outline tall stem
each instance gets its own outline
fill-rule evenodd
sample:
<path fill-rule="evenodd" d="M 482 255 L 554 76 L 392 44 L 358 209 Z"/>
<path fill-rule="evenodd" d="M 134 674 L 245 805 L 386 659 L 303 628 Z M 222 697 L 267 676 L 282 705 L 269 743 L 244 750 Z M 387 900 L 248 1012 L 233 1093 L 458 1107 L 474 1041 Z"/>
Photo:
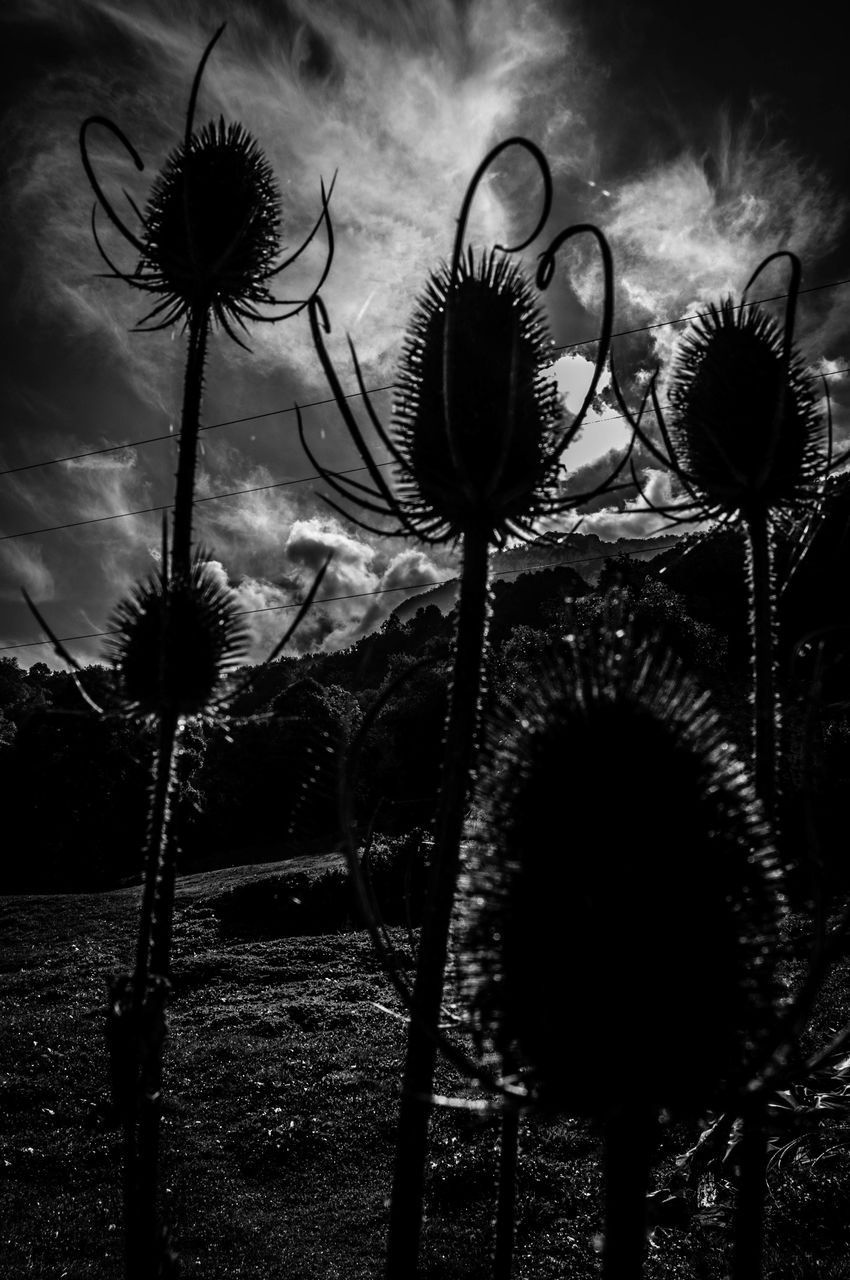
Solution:
<path fill-rule="evenodd" d="M 605 1130 L 605 1240 L 603 1258 L 603 1280 L 640 1280 L 646 1248 L 646 1200 L 649 1183 L 649 1170 L 656 1143 L 658 1123 L 654 1111 L 639 1104 L 625 1104 L 608 1115 Z"/>
<path fill-rule="evenodd" d="M 763 1234 L 763 1222 L 767 1161 L 767 1143 L 763 1102 L 755 1101 L 742 1117 L 742 1133 L 739 1151 L 739 1178 L 734 1226 L 734 1249 L 733 1280 L 759 1280 L 762 1274 Z"/>
<path fill-rule="evenodd" d="M 502 1109 L 499 1160 L 499 1177 L 495 1226 L 495 1237 L 492 1274 L 493 1280 L 510 1280 L 512 1268 L 515 1237 L 516 1197 L 516 1184 L 518 1161 L 519 1127 L 519 1107 L 509 1099 L 504 1099 Z"/>
<path fill-rule="evenodd" d="M 755 788 L 775 837 L 778 817 L 778 737 L 779 709 L 775 681 L 774 645 L 775 637 L 775 599 L 773 577 L 773 553 L 770 516 L 765 512 L 747 520 L 749 585 L 752 615 L 753 747 Z M 742 1118 L 743 1132 L 740 1150 L 740 1179 L 735 1218 L 735 1255 L 733 1273 L 735 1280 L 760 1280 L 762 1272 L 762 1245 L 767 1147 L 764 1107 L 752 1102 Z"/>
<path fill-rule="evenodd" d="M 770 518 L 766 515 L 751 517 L 747 522 L 749 585 L 752 616 L 753 743 L 755 788 L 769 822 L 776 823 L 778 799 L 778 721 L 779 715 L 774 672 L 775 602 L 773 578 L 773 553 Z"/>
<path fill-rule="evenodd" d="M 184 392 L 175 493 L 172 558 L 171 565 L 172 573 L 188 575 L 191 559 L 192 514 L 204 369 L 209 328 L 209 309 L 198 304 L 191 312 L 188 325 L 189 337 L 184 383 Z"/>
<path fill-rule="evenodd" d="M 470 773 L 474 759 L 483 652 L 487 622 L 487 584 L 489 540 L 485 531 L 475 530 L 465 535 L 460 589 L 458 627 L 439 805 L 436 819 L 433 855 L 421 932 L 403 1079 L 389 1229 L 387 1264 L 387 1280 L 413 1280 L 416 1274 L 421 1227 L 428 1131 L 437 1047 L 434 1035 L 439 1023 L 450 922 L 459 867 L 460 850 Z"/>
<path fill-rule="evenodd" d="M 164 1037 L 164 1015 L 165 987 L 152 971 L 152 958 L 162 905 L 162 875 L 166 872 L 170 805 L 178 719 L 174 707 L 165 707 L 161 715 L 148 832 L 148 844 L 136 960 L 132 989 L 133 1046 L 135 1051 L 133 1100 L 124 1118 L 124 1180 L 127 1280 L 145 1280 L 156 1274 L 161 1237 L 157 1208 L 159 1131 L 162 1105 L 162 1045 Z"/>

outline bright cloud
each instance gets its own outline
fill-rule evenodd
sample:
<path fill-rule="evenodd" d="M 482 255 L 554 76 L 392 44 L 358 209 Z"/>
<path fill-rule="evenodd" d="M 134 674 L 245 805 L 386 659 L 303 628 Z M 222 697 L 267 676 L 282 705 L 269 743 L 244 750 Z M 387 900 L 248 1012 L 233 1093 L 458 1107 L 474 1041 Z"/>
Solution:
<path fill-rule="evenodd" d="M 836 197 L 818 172 L 782 144 L 765 148 L 745 129 L 735 134 L 724 121 L 714 155 L 704 158 L 687 152 L 618 186 L 603 224 L 616 260 L 621 315 L 654 321 L 686 315 L 726 293 L 739 293 L 756 267 L 770 252 L 789 248 L 806 261 L 819 259 L 836 243 L 846 215 L 846 204 Z M 668 359 L 677 339 L 677 330 L 663 327 L 653 334 L 657 357 Z M 593 264 L 578 281 L 581 298 L 590 306 L 598 288 L 597 269 Z M 765 292 L 779 292 L 772 287 L 779 277 L 764 276 Z"/>
<path fill-rule="evenodd" d="M 259 574 L 228 575 L 221 560 L 210 562 L 221 582 L 232 586 L 241 609 L 245 610 L 251 633 L 251 660 L 262 660 L 278 643 L 325 562 L 331 557 L 318 594 L 319 603 L 313 605 L 287 647 L 289 652 L 303 652 L 320 648 L 330 651 L 348 646 L 379 625 L 403 598 L 400 589 L 435 582 L 447 576 L 447 570 L 417 548 L 388 555 L 388 549 L 376 547 L 343 529 L 333 517 L 294 518 L 279 551 L 279 577 L 275 582 Z"/>
<path fill-rule="evenodd" d="M 612 506 L 592 513 L 583 520 L 581 527 L 582 533 L 594 533 L 603 539 L 612 541 L 621 537 L 640 538 L 662 533 L 670 529 L 669 522 L 654 512 L 641 495 L 637 494 L 618 508 Z M 650 504 L 662 506 L 675 502 L 679 496 L 672 488 L 672 480 L 669 473 L 659 470 L 648 469 L 643 473 L 642 482 Z"/>
<path fill-rule="evenodd" d="M 611 384 L 610 370 L 606 368 L 598 385 L 596 403 L 589 408 L 578 436 L 563 453 L 563 462 L 569 472 L 575 471 L 612 450 L 622 449 L 628 444 L 629 432 L 621 417 L 602 399 Z M 556 361 L 552 368 L 560 392 L 570 415 L 574 417 L 580 409 L 590 385 L 594 367 L 593 362 L 578 353 L 567 353 Z"/>
<path fill-rule="evenodd" d="M 296 248 L 318 215 L 320 179 L 338 175 L 332 202 L 337 259 L 324 295 L 336 328 L 354 327 L 364 364 L 378 367 L 394 356 L 411 307 L 412 293 L 435 263 L 450 252 L 456 211 L 469 178 L 488 148 L 534 114 L 545 121 L 548 91 L 563 74 L 567 32 L 537 1 L 475 0 L 464 12 L 445 2 L 406 12 L 391 4 L 366 12 L 355 6 L 294 5 L 294 16 L 269 23 L 261 9 L 245 7 L 228 27 L 205 71 L 197 118 L 239 118 L 265 149 L 281 186 L 285 245 Z M 136 224 L 122 187 L 143 207 L 153 178 L 180 137 L 192 77 L 212 24 L 207 12 L 197 7 L 90 0 L 69 27 L 81 46 L 73 78 L 59 72 L 38 84 L 9 123 L 19 158 L 3 197 L 12 204 L 11 215 L 32 228 L 31 256 L 19 301 L 26 306 L 62 319 L 83 335 L 98 330 L 139 386 L 172 405 L 174 380 L 162 377 L 166 335 L 128 338 L 127 330 L 150 308 L 151 299 L 117 282 L 93 282 L 101 267 L 88 226 L 92 199 L 80 162 L 75 135 L 83 117 L 103 113 L 116 121 L 143 155 L 147 168 L 139 176 L 123 148 L 103 130 L 91 130 L 91 151 L 101 181 L 130 227 Z M 255 326 L 250 339 L 255 361 L 267 371 L 284 365 L 312 384 L 321 380 L 304 318 L 282 326 Z M 517 154 L 499 163 L 500 176 L 483 184 L 475 204 L 472 232 L 491 240 L 512 229 L 511 188 L 530 181 L 530 163 Z M 107 83 L 91 58 L 91 27 L 107 19 L 127 45 L 115 51 L 115 73 Z M 276 282 L 283 297 L 302 297 L 325 254 L 321 235 L 302 262 Z M 101 233 L 117 263 L 132 272 L 135 254 L 102 218 Z M 222 339 L 222 359 L 243 363 L 245 353 Z M 573 113 L 558 110 L 558 138 L 576 121 Z M 31 15 L 45 23 L 59 19 L 48 7 Z"/>

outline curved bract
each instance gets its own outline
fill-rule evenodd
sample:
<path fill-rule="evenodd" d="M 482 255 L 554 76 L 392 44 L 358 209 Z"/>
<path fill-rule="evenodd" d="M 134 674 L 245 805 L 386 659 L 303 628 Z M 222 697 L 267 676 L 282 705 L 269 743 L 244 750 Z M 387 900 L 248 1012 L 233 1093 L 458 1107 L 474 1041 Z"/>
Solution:
<path fill-rule="evenodd" d="M 272 295 L 268 283 L 299 257 L 324 222 L 328 238 L 327 258 L 314 294 L 327 278 L 333 254 L 333 239 L 328 207 L 331 192 L 321 187 L 322 208 L 317 222 L 299 249 L 280 262 L 281 195 L 273 173 L 257 142 L 238 123 L 211 122 L 196 131 L 193 126 L 201 77 L 210 53 L 223 32 L 222 25 L 205 48 L 193 82 L 183 140 L 169 155 L 142 210 L 129 200 L 141 226 L 135 233 L 123 222 L 99 183 L 88 153 L 88 132 L 94 124 L 110 131 L 126 149 L 138 170 L 144 167 L 138 153 L 120 129 L 106 117 L 91 116 L 81 125 L 80 144 L 84 168 L 97 198 L 92 224 L 95 243 L 112 276 L 160 299 L 139 324 L 160 330 L 180 321 L 188 324 L 192 316 L 210 315 L 242 346 L 233 328 L 252 320 L 277 322 L 305 308 L 307 299 L 288 304 Z M 106 253 L 98 234 L 95 217 L 99 206 L 140 258 L 134 271 L 121 271 Z M 277 315 L 258 308 L 286 304 L 289 309 Z"/>
<path fill-rule="evenodd" d="M 110 623 L 118 633 L 110 643 L 112 661 L 120 674 L 122 695 L 131 710 L 142 716 L 156 716 L 173 707 L 179 716 L 198 714 L 209 708 L 225 675 L 247 656 L 248 633 L 238 613 L 235 595 L 214 577 L 203 557 L 197 556 L 188 575 L 159 573 L 134 587 L 131 594 L 117 606 Z"/>
<path fill-rule="evenodd" d="M 612 278 L 610 251 L 602 233 L 586 224 L 563 231 L 541 256 L 537 283 L 542 290 L 551 281 L 557 249 L 575 234 L 591 232 L 597 237 L 603 261 L 604 293 L 603 323 L 591 389 L 577 418 L 566 427 L 556 383 L 544 373 L 551 360 L 551 340 L 531 283 L 506 255 L 524 249 L 541 230 L 551 209 L 551 179 L 545 158 L 535 145 L 518 136 L 498 144 L 478 166 L 462 202 L 450 265 L 443 262 L 430 276 L 414 308 L 401 355 L 392 428 L 385 429 L 370 400 L 352 343 L 348 340 L 360 393 L 371 424 L 396 467 L 397 490 L 387 485 L 351 409 L 323 340 L 331 326 L 321 298 L 308 303 L 314 341 L 337 405 L 368 472 L 368 484 L 332 474 L 311 451 L 298 416 L 302 442 L 310 459 L 335 495 L 363 513 L 394 521 L 394 529 L 380 528 L 328 497 L 328 505 L 369 531 L 411 536 L 428 543 L 455 541 L 471 534 L 499 544 L 511 533 L 530 534 L 537 519 L 574 509 L 598 493 L 611 488 L 626 459 L 591 493 L 563 495 L 558 480 L 561 453 L 581 426 L 605 364 L 610 343 Z M 519 147 L 533 156 L 543 178 L 543 205 L 533 231 L 517 244 L 477 254 L 463 245 L 472 199 L 489 165 L 508 147 Z"/>
<path fill-rule="evenodd" d="M 467 974 L 480 1036 L 525 1065 L 543 1103 L 601 1120 L 618 1101 L 697 1114 L 740 1084 L 771 1024 L 776 996 L 771 964 L 782 902 L 777 864 L 751 786 L 710 708 L 676 662 L 632 641 L 627 626 L 573 641 L 517 707 L 510 722 L 492 726 L 482 785 L 482 825 L 472 846 L 463 901 Z"/>

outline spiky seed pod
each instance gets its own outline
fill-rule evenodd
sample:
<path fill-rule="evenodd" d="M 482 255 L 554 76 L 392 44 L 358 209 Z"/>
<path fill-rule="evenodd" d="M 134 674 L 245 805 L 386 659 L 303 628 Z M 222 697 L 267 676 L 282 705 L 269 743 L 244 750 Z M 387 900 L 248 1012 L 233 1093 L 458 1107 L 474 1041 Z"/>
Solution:
<path fill-rule="evenodd" d="M 778 869 L 752 789 L 713 712 L 678 663 L 621 631 L 575 641 L 527 695 L 503 737 L 492 727 L 482 784 L 483 816 L 464 879 L 462 916 L 470 996 L 481 1040 L 526 1063 L 542 1103 L 601 1120 L 618 1101 L 699 1113 L 733 1084 L 770 1024 L 775 993 L 771 962 L 782 903 Z"/>
<path fill-rule="evenodd" d="M 280 249 L 281 197 L 274 175 L 257 142 L 238 124 L 226 125 L 223 118 L 202 128 L 172 151 L 155 182 L 144 215 L 144 254 L 137 270 L 137 277 L 172 301 L 172 319 L 184 316 L 195 307 L 212 308 L 214 314 L 238 319 L 241 305 L 268 300 L 267 282 Z"/>
<path fill-rule="evenodd" d="M 137 714 L 148 716 L 162 715 L 171 707 L 181 716 L 198 714 L 210 705 L 227 671 L 246 657 L 247 632 L 237 612 L 235 595 L 214 578 L 207 564 L 199 557 L 192 565 L 189 576 L 157 574 L 134 588 L 130 596 L 118 605 L 110 624 L 119 634 L 111 641 L 112 661 L 120 673 L 123 697 Z"/>
<path fill-rule="evenodd" d="M 825 430 L 817 405 L 812 382 L 805 377 L 803 361 L 795 351 L 786 354 L 783 331 L 774 319 L 756 306 L 736 308 L 729 297 L 702 317 L 681 342 L 672 371 L 668 395 L 673 414 L 669 430 L 682 466 L 693 486 L 716 514 L 741 515 L 747 520 L 797 515 L 816 500 L 823 477 Z"/>
<path fill-rule="evenodd" d="M 409 325 L 397 378 L 398 392 L 394 405 L 395 441 L 403 460 L 400 481 L 410 519 L 453 539 L 474 528 L 501 539 L 512 528 L 527 529 L 542 509 L 543 498 L 557 468 L 554 431 L 562 413 L 555 383 L 543 375 L 543 364 L 550 348 L 545 322 L 524 273 L 495 250 L 476 259 L 471 249 L 459 261 L 455 281 L 447 264 L 432 274 Z"/>

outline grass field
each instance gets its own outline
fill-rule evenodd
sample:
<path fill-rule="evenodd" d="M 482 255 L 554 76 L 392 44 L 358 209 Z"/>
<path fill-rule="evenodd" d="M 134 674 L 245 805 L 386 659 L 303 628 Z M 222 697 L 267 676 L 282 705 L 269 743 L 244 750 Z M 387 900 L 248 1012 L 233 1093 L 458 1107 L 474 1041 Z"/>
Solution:
<path fill-rule="evenodd" d="M 166 1057 L 163 1181 L 174 1240 L 187 1276 L 205 1280 L 375 1280 L 381 1274 L 404 1034 L 400 1007 L 363 931 L 271 937 L 274 911 L 253 922 L 233 909 L 234 900 L 270 901 L 334 859 L 222 870 L 183 878 L 178 889 L 173 992 Z M 107 979 L 130 965 L 140 890 L 127 888 L 98 895 L 0 898 L 0 1118 L 0 1274 L 4 1277 L 119 1277 L 121 1273 L 120 1133 L 112 1120 L 103 1034 Z M 516 1280 L 593 1276 L 598 1270 L 601 1171 L 596 1137 L 575 1121 L 523 1117 Z M 850 1277 L 850 1135 L 844 1136 L 844 1111 L 838 1094 L 820 1140 L 804 1138 L 773 1163 L 768 1188 L 769 1277 Z M 436 1111 L 421 1276 L 485 1278 L 495 1183 L 497 1120 L 455 1108 Z M 721 1178 L 699 1204 L 677 1176 L 673 1159 L 693 1142 L 698 1131 L 670 1125 L 666 1129 L 654 1185 L 671 1190 L 675 1202 L 649 1245 L 648 1276 L 717 1279 L 726 1272 L 728 1188 Z M 846 980 L 839 974 L 818 1014 L 818 1037 L 846 1014 Z M 448 1096 L 481 1097 L 453 1069 L 441 1068 L 437 1088 Z M 623 1089 L 628 1089 L 630 1045 L 623 1045 Z"/>

